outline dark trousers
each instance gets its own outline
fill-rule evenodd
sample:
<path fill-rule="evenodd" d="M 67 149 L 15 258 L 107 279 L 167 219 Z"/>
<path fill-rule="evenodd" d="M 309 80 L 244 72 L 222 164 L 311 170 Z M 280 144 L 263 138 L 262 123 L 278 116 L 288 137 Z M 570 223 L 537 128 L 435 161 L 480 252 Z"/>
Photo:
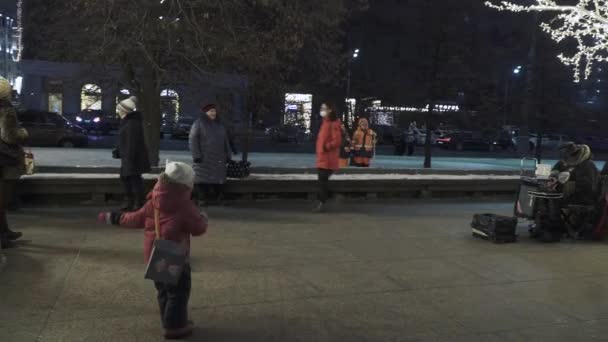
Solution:
<path fill-rule="evenodd" d="M 145 194 L 143 177 L 140 175 L 131 176 L 121 177 L 127 201 L 126 205 L 130 209 L 137 209 L 141 208 L 144 204 L 145 200 Z"/>
<path fill-rule="evenodd" d="M 318 169 L 318 180 L 320 189 L 318 197 L 319 201 L 323 203 L 326 203 L 329 198 L 329 179 L 333 172 L 332 170 L 322 169 Z"/>
<path fill-rule="evenodd" d="M 6 186 L 6 181 L 0 179 L 0 240 L 3 240 L 8 232 L 9 234 L 9 229 L 7 217 L 8 204 L 7 200 L 6 191 L 7 187 Z"/>
<path fill-rule="evenodd" d="M 202 200 L 208 203 L 215 202 L 222 200 L 224 196 L 224 184 L 197 184 L 198 196 L 197 196 L 199 200 Z"/>
<path fill-rule="evenodd" d="M 190 297 L 191 287 L 191 270 L 189 265 L 186 265 L 177 285 L 169 285 L 155 281 L 155 286 L 157 290 L 157 296 L 163 328 L 168 330 L 172 330 L 184 328 L 188 323 L 188 302 Z"/>
<path fill-rule="evenodd" d="M 9 180 L 4 180 L 4 193 L 3 195 L 5 198 L 7 209 L 9 211 L 17 211 L 20 207 L 20 200 L 18 190 L 18 180 L 14 179 Z"/>

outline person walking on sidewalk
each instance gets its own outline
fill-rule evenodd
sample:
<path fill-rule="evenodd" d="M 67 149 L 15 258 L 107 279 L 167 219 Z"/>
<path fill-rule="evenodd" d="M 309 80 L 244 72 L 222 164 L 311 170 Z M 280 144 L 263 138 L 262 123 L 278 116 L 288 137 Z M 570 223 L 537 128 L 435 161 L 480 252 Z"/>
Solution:
<path fill-rule="evenodd" d="M 318 170 L 319 194 L 318 203 L 313 212 L 323 213 L 326 209 L 326 204 L 329 197 L 329 179 L 334 172 L 340 169 L 340 150 L 342 143 L 342 126 L 334 106 L 325 102 L 321 107 L 322 124 L 318 136 L 316 144 L 316 149 L 317 161 L 316 165 Z"/>
<path fill-rule="evenodd" d="M 213 203 L 222 204 L 224 195 L 224 187 L 227 177 L 227 163 L 231 158 L 231 150 L 229 142 L 228 132 L 225 127 L 218 118 L 217 107 L 213 104 L 208 104 L 202 108 L 201 116 L 192 126 L 189 137 L 189 144 L 194 164 L 194 169 L 196 173 L 195 183 L 198 189 L 199 198 L 205 206 Z"/>
<path fill-rule="evenodd" d="M 369 121 L 365 118 L 361 118 L 359 121 L 359 126 L 353 137 L 353 166 L 360 167 L 369 168 L 371 160 L 374 156 L 375 152 L 375 148 L 377 140 L 377 136 L 375 132 L 369 128 Z"/>
<path fill-rule="evenodd" d="M 170 285 L 159 282 L 155 282 L 162 323 L 166 339 L 180 339 L 190 336 L 193 331 L 193 324 L 188 318 L 188 305 L 191 289 L 190 244 L 190 236 L 202 236 L 207 230 L 208 224 L 207 219 L 198 209 L 191 200 L 195 174 L 191 166 L 180 162 L 171 162 L 166 165 L 165 172 L 161 174 L 153 190 L 148 196 L 148 200 L 144 207 L 136 212 L 129 213 L 113 212 L 100 213 L 98 219 L 102 223 L 118 225 L 129 228 L 144 228 L 144 251 L 145 263 L 148 264 L 151 256 L 156 236 L 155 221 L 155 212 L 159 212 L 160 238 L 176 242 L 185 248 L 187 257 L 186 264 L 176 285 Z"/>
<path fill-rule="evenodd" d="M 144 136 L 143 117 L 142 112 L 136 111 L 137 103 L 137 97 L 131 97 L 117 104 L 117 112 L 121 119 L 119 131 L 119 139 L 118 146 L 114 151 L 114 158 L 121 159 L 121 168 L 120 175 L 124 188 L 126 196 L 126 203 L 122 209 L 125 211 L 135 211 L 143 206 L 145 199 L 144 181 L 142 175 L 151 171 L 151 166 Z"/>
<path fill-rule="evenodd" d="M 8 80 L 0 77 L 0 182 L 0 249 L 10 248 L 14 246 L 12 242 L 20 238 L 22 233 L 12 231 L 9 227 L 7 216 L 9 196 L 5 193 L 10 190 L 8 184 L 19 179 L 21 175 L 25 172 L 25 165 L 23 145 L 29 136 L 26 130 L 18 127 L 18 123 L 16 111 L 11 102 L 12 88 Z"/>

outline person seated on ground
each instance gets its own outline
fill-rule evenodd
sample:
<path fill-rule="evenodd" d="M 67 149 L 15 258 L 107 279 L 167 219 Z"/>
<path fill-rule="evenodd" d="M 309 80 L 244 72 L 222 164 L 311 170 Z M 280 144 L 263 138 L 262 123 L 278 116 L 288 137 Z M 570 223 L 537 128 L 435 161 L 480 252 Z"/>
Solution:
<path fill-rule="evenodd" d="M 600 173 L 594 161 L 593 163 L 591 149 L 586 145 L 577 145 L 573 143 L 567 143 L 559 148 L 560 156 L 560 161 L 553 167 L 552 176 L 557 190 L 564 193 L 564 205 L 593 205 L 597 204 L 600 181 Z"/>

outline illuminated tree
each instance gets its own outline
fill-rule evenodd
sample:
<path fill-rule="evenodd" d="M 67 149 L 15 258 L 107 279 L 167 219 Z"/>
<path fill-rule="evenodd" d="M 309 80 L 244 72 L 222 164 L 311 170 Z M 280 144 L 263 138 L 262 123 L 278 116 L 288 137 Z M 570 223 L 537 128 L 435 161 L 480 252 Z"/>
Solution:
<path fill-rule="evenodd" d="M 542 23 L 541 27 L 555 42 L 560 43 L 567 40 L 574 40 L 577 44 L 577 52 L 570 56 L 561 53 L 558 57 L 564 64 L 573 68 L 575 82 L 579 82 L 582 76 L 587 80 L 593 71 L 593 65 L 598 62 L 608 62 L 608 0 L 579 0 L 578 5 L 560 5 L 554 0 L 535 0 L 533 5 L 520 5 L 507 1 L 502 1 L 498 4 L 487 0 L 486 5 L 501 11 L 524 12 L 557 12 L 556 18 L 547 23 Z"/>

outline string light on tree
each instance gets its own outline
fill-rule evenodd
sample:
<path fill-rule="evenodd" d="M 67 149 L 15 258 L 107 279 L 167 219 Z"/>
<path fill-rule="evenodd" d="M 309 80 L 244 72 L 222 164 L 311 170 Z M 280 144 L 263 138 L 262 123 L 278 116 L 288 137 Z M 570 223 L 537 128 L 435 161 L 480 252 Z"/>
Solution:
<path fill-rule="evenodd" d="M 20 61 L 22 57 L 23 47 L 23 25 L 22 21 L 23 9 L 23 2 L 24 1 L 20 0 L 17 3 L 17 26 L 16 28 L 17 34 L 15 38 L 17 39 L 17 52 L 16 56 L 13 56 L 13 59 L 16 63 Z"/>
<path fill-rule="evenodd" d="M 577 44 L 577 52 L 571 56 L 561 54 L 557 56 L 564 64 L 573 68 L 575 82 L 579 82 L 582 75 L 586 80 L 590 77 L 595 63 L 602 62 L 608 62 L 608 0 L 579 0 L 578 5 L 558 5 L 555 0 L 535 0 L 533 5 L 518 5 L 506 0 L 496 3 L 486 0 L 485 5 L 501 11 L 522 12 L 553 12 L 557 13 L 556 17 L 548 23 L 542 23 L 541 28 L 550 35 L 555 42 L 560 43 L 566 40 L 574 40 Z"/>

